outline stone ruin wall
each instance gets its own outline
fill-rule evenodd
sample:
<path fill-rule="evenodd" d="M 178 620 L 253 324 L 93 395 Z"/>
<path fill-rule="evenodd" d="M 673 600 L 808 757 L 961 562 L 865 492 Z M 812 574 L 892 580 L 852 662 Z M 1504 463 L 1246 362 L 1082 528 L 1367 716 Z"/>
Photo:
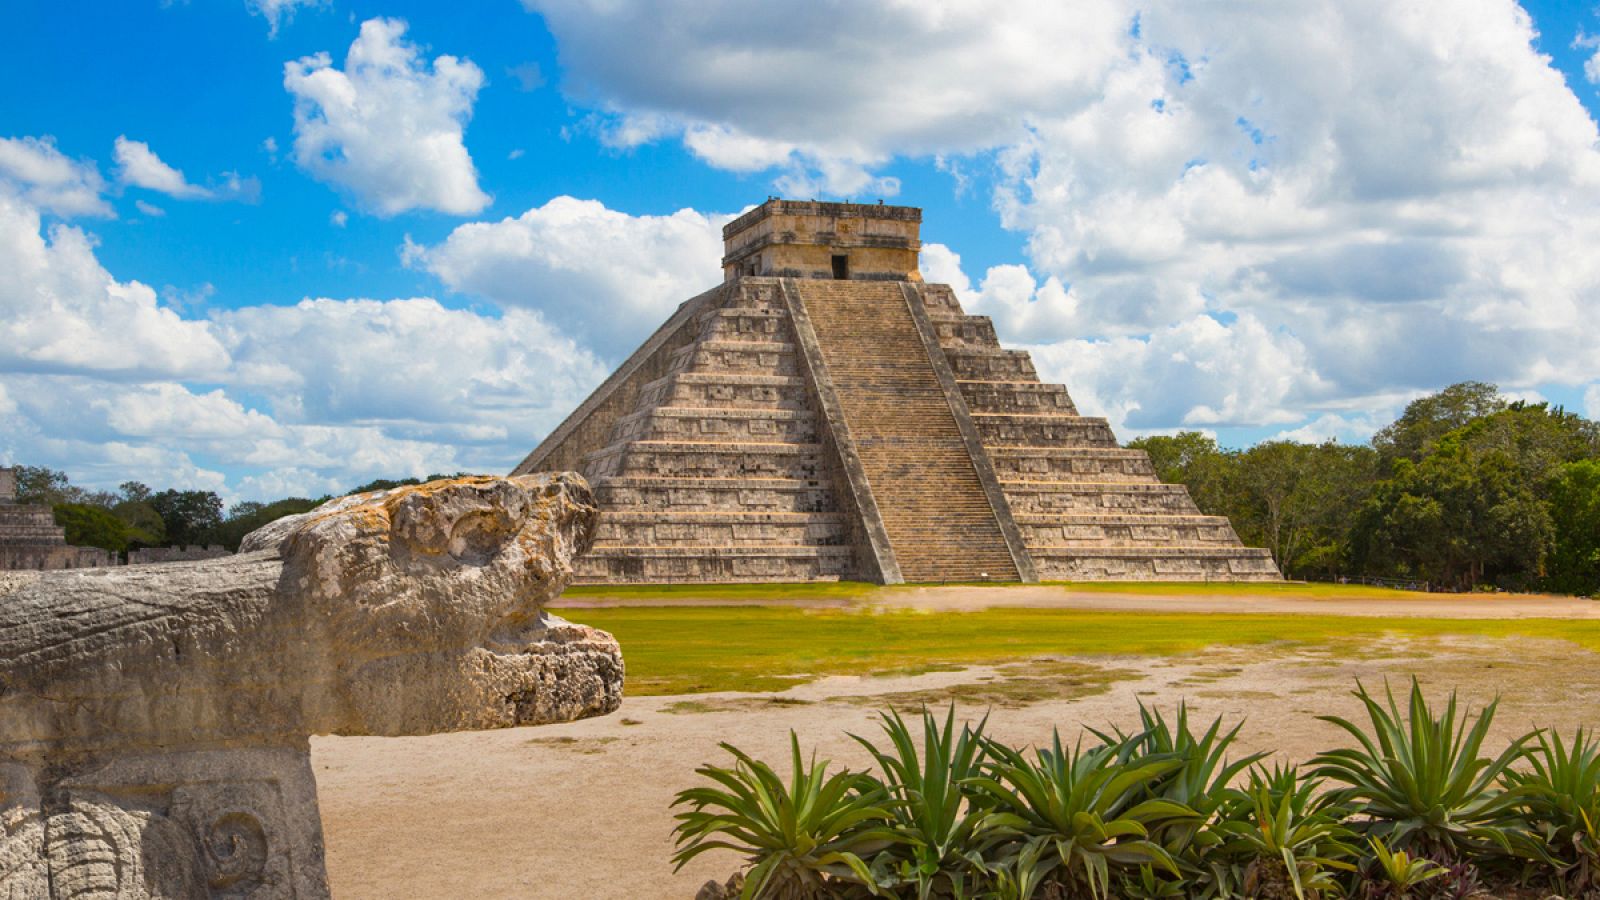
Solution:
<path fill-rule="evenodd" d="M 192 546 L 157 547 L 129 550 L 127 562 L 132 565 L 208 560 L 229 556 L 230 552 L 220 545 L 196 545 Z"/>
<path fill-rule="evenodd" d="M 116 555 L 100 548 L 72 546 L 66 543 L 64 529 L 56 524 L 51 509 L 43 505 L 16 503 L 17 476 L 15 468 L 0 468 L 0 570 L 54 570 L 107 567 L 117 564 Z"/>

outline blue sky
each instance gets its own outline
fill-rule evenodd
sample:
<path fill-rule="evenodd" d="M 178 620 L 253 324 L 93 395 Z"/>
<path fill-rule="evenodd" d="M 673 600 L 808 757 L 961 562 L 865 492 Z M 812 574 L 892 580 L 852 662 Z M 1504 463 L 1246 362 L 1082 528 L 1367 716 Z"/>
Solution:
<path fill-rule="evenodd" d="M 1377 0 L 1291 0 L 1263 13 L 1140 0 L 1082 0 L 1031 11 L 978 3 L 816 3 L 797 13 L 776 3 L 489 0 L 466 7 L 385 0 L 146 0 L 93 4 L 8 3 L 0 79 L 0 382 L 0 460 L 64 468 L 83 484 L 113 485 L 128 478 L 217 489 L 233 500 L 338 490 L 373 476 L 508 468 L 681 300 L 715 283 L 719 224 L 767 195 L 874 198 L 924 207 L 925 273 L 956 285 L 966 302 L 1125 435 L 1199 427 L 1236 446 L 1276 436 L 1362 440 L 1417 394 L 1469 376 L 1600 415 L 1599 267 L 1591 257 L 1600 237 L 1600 14 L 1590 2 L 1437 1 L 1396 10 Z"/>

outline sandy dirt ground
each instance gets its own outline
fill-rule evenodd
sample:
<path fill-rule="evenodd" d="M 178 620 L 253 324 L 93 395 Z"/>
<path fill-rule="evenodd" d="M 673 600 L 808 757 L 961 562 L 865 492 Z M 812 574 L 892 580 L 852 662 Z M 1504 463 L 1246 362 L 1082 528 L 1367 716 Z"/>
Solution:
<path fill-rule="evenodd" d="M 328 869 L 336 898 L 690 898 L 708 878 L 724 878 L 740 865 L 732 853 L 709 853 L 675 875 L 669 864 L 672 796 L 696 781 L 695 766 L 725 758 L 716 744 L 724 740 L 771 762 L 786 761 L 789 728 L 836 763 L 865 768 L 867 756 L 846 734 L 874 735 L 876 710 L 892 704 L 911 709 L 957 698 L 958 714 L 975 719 L 990 711 L 990 733 L 1017 744 L 1048 740 L 1053 726 L 1074 737 L 1084 725 L 1132 724 L 1140 701 L 1169 708 L 1183 697 L 1197 716 L 1244 720 L 1240 751 L 1264 750 L 1298 761 L 1337 743 L 1341 733 L 1314 714 L 1360 715 L 1350 691 L 1358 677 L 1373 685 L 1419 673 L 1433 694 L 1455 687 L 1476 703 L 1503 694 L 1497 741 L 1539 725 L 1561 728 L 1600 723 L 1600 656 L 1562 642 L 1424 639 L 1368 648 L 1359 658 L 1335 657 L 1331 651 L 1252 648 L 1177 658 L 1130 658 L 1036 661 L 907 677 L 832 677 L 776 694 L 721 694 L 627 699 L 618 714 L 560 726 L 403 739 L 315 738 L 312 743 L 326 835 Z M 1281 601 L 1250 598 L 1243 608 L 1217 598 L 1173 598 L 1158 608 L 1270 611 Z M 1549 615 L 1552 598 L 1494 607 L 1506 614 Z M 1161 598 L 1085 595 L 1086 604 L 1141 604 Z M 1314 613 L 1334 612 L 1350 601 L 1312 601 Z"/>

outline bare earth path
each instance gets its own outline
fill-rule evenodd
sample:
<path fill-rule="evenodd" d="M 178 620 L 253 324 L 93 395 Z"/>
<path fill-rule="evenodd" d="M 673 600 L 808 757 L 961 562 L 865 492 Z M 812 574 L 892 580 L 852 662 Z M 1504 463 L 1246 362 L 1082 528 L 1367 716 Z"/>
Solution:
<path fill-rule="evenodd" d="M 1046 740 L 1053 725 L 1074 736 L 1081 726 L 1130 721 L 1140 700 L 1170 707 L 1183 697 L 1201 717 L 1245 718 L 1241 750 L 1272 750 L 1297 761 L 1334 744 L 1339 734 L 1313 713 L 1359 714 L 1349 691 L 1358 676 L 1371 682 L 1421 673 L 1430 690 L 1457 687 L 1476 703 L 1502 693 L 1499 739 L 1537 725 L 1562 728 L 1600 722 L 1600 656 L 1566 643 L 1450 638 L 1397 641 L 1340 659 L 1321 649 L 1223 649 L 1187 657 L 1060 660 L 903 677 L 831 677 L 776 694 L 711 694 L 627 699 L 617 715 L 568 725 L 404 739 L 313 738 L 333 892 L 339 898 L 690 898 L 706 878 L 727 876 L 739 863 L 731 854 L 709 854 L 675 876 L 669 864 L 672 795 L 695 781 L 694 766 L 721 758 L 716 742 L 727 741 L 768 760 L 785 759 L 788 729 L 838 763 L 864 767 L 865 756 L 846 733 L 874 734 L 876 710 L 891 703 L 908 708 L 957 698 L 959 713 L 976 719 L 992 707 L 991 733 L 1016 743 Z M 1593 618 L 1596 603 L 1547 597 L 1382 601 L 1083 593 L 1065 601 L 1076 608 L 1328 614 Z M 901 593 L 887 602 L 954 610 L 994 604 L 981 588 L 936 588 Z M 1004 589 L 1004 605 L 1062 604 L 1062 589 Z"/>

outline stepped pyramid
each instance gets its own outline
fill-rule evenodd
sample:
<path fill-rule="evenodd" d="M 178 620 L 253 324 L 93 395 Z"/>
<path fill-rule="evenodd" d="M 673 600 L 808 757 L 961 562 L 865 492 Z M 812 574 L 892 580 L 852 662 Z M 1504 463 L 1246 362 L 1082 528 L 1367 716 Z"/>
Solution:
<path fill-rule="evenodd" d="M 1160 483 L 1145 452 L 1120 448 L 1105 419 L 1080 416 L 1064 386 L 1040 383 L 1027 352 L 1002 348 L 987 317 L 965 315 L 949 286 L 923 284 L 918 273 L 920 210 L 910 207 L 770 200 L 725 227 L 724 284 L 687 301 L 512 473 L 573 469 L 590 479 L 603 510 L 596 544 L 578 566 L 579 583 L 779 582 L 854 579 L 882 582 L 1090 580 L 1279 580 L 1267 551 L 1243 547 L 1226 518 L 1201 515 L 1183 486 Z"/>

